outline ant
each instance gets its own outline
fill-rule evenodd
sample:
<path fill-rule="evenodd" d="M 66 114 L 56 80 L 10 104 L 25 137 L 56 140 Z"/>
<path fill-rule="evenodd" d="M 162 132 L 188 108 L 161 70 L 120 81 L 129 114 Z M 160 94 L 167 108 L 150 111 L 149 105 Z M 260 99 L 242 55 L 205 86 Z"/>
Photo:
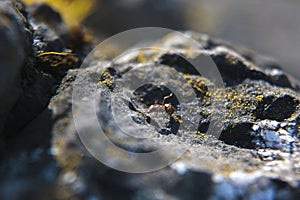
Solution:
<path fill-rule="evenodd" d="M 161 111 L 165 110 L 167 113 L 171 115 L 175 110 L 176 112 L 176 108 L 170 104 L 165 104 L 165 101 L 173 96 L 172 92 L 170 95 L 164 97 L 162 103 L 162 105 L 156 104 L 151 105 L 147 110 L 148 113 L 156 111 Z"/>

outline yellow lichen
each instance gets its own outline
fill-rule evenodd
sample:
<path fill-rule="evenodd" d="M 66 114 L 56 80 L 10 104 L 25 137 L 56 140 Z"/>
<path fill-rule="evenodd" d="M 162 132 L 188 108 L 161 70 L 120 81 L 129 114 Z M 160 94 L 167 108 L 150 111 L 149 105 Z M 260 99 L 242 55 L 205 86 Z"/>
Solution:
<path fill-rule="evenodd" d="M 113 90 L 114 81 L 114 77 L 110 72 L 109 70 L 106 70 L 102 72 L 101 77 L 102 78 L 99 78 L 98 84 L 101 85 L 105 86 L 107 88 L 111 91 Z"/>
<path fill-rule="evenodd" d="M 141 63 L 147 62 L 147 60 L 144 56 L 139 54 L 137 57 L 137 61 Z"/>
<path fill-rule="evenodd" d="M 157 49 L 147 49 L 145 50 L 140 50 L 136 58 L 136 61 L 142 63 L 148 62 L 150 61 L 154 61 L 157 56 L 159 52 Z"/>
<path fill-rule="evenodd" d="M 207 92 L 207 85 L 209 84 L 206 79 L 202 78 L 202 77 L 195 79 L 191 79 L 190 75 L 185 74 L 184 77 L 187 81 L 196 91 L 201 93 L 202 94 L 207 95 L 211 94 Z"/>
<path fill-rule="evenodd" d="M 186 79 L 190 79 L 190 74 L 185 74 L 182 76 Z"/>
<path fill-rule="evenodd" d="M 171 114 L 171 118 L 172 116 L 178 123 L 182 123 L 183 122 L 181 118 L 180 117 L 175 115 L 176 114 Z"/>
<path fill-rule="evenodd" d="M 81 23 L 83 19 L 85 19 L 87 15 L 91 12 L 94 7 L 96 1 L 94 0 L 23 0 L 23 1 L 26 5 L 30 5 L 34 3 L 39 3 L 39 2 L 48 4 L 49 5 L 60 13 L 65 22 L 70 26 L 75 26 Z"/>
<path fill-rule="evenodd" d="M 195 132 L 196 136 L 193 137 L 195 138 L 199 138 L 206 139 L 209 137 L 205 134 L 200 132 L 201 131 L 197 131 Z"/>
<path fill-rule="evenodd" d="M 256 98 L 256 100 L 261 101 L 263 100 L 264 96 L 262 95 L 258 95 Z"/>

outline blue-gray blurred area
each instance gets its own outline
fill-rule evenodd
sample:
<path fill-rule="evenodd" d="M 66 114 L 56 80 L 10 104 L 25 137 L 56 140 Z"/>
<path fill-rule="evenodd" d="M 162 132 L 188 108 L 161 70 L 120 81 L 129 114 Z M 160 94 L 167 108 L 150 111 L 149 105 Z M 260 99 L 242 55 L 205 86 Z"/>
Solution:
<path fill-rule="evenodd" d="M 97 7 L 92 15 L 85 22 L 95 33 L 104 38 L 132 28 L 150 26 L 163 27 L 178 30 L 188 29 L 206 33 L 247 47 L 274 58 L 281 64 L 284 69 L 296 77 L 300 79 L 300 70 L 299 66 L 300 56 L 300 1 L 296 0 L 99 0 Z"/>

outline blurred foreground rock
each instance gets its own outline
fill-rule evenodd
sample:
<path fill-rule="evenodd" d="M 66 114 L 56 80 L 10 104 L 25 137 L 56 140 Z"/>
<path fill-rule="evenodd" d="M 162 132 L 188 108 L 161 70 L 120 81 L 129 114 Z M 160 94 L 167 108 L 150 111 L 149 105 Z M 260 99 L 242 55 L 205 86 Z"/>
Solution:
<path fill-rule="evenodd" d="M 17 134 L 46 108 L 50 99 L 55 92 L 58 84 L 68 69 L 78 67 L 85 53 L 85 49 L 88 45 L 83 41 L 84 34 L 80 28 L 76 29 L 69 29 L 61 19 L 60 14 L 47 5 L 43 4 L 36 4 L 29 8 L 25 8 L 19 1 L 0 1 L 1 27 L 1 63 L 0 67 L 1 73 L 1 89 L 0 134 L 4 137 L 9 138 Z"/>
<path fill-rule="evenodd" d="M 0 1 L 0 34 L 1 38 L 0 45 L 0 85 L 1 83 L 0 94 L 1 97 L 0 102 L 0 132 L 2 132 L 5 120 L 9 112 L 12 108 L 21 94 L 20 75 L 20 71 L 24 63 L 27 56 L 26 50 L 31 48 L 30 36 L 24 16 L 20 12 L 17 7 L 13 5 L 8 1 Z"/>
<path fill-rule="evenodd" d="M 77 67 L 81 57 L 70 53 L 69 44 L 64 39 L 69 29 L 60 24 L 56 33 L 45 24 L 30 16 L 29 18 L 33 40 L 32 56 L 24 64 L 23 76 L 21 83 L 26 82 L 23 87 L 24 95 L 9 115 L 4 135 L 0 169 L 0 199 L 157 199 L 296 199 L 300 196 L 299 123 L 299 86 L 273 62 L 252 52 L 202 34 L 188 32 L 184 33 L 199 42 L 203 48 L 195 47 L 173 34 L 152 43 L 170 51 L 164 52 L 141 50 L 115 60 L 110 67 L 101 72 L 100 67 L 108 63 L 90 60 L 86 69 L 68 69 Z M 73 113 L 78 113 L 82 108 L 73 102 L 72 95 L 75 84 L 81 88 L 83 100 L 87 106 L 94 106 L 93 93 L 102 94 L 101 102 L 96 102 L 96 114 L 109 139 L 123 149 L 133 152 L 148 152 L 168 144 L 175 144 L 175 152 L 167 152 L 162 158 L 167 159 L 186 146 L 191 146 L 179 160 L 169 166 L 151 173 L 133 174 L 117 171 L 103 165 L 86 150 L 79 138 L 74 123 Z M 185 58 L 208 54 L 217 65 L 224 81 L 224 87 L 219 87 L 214 81 L 201 76 Z M 119 81 L 123 78 L 131 80 L 140 74 L 151 83 L 139 87 L 132 93 L 123 92 Z M 155 110 L 150 111 L 151 105 L 161 106 L 162 100 L 172 92 L 166 85 L 181 89 L 182 103 L 175 94 L 164 102 L 174 107 L 167 112 Z M 89 131 L 95 126 L 90 119 L 95 113 L 85 108 L 81 123 L 77 124 L 77 128 Z M 209 125 L 218 120 L 222 122 L 220 128 L 221 134 L 219 138 L 206 135 Z M 100 147 L 105 155 L 111 156 L 110 162 L 126 161 L 127 157 L 115 157 L 116 153 L 112 148 Z M 145 136 L 148 140 L 138 140 L 123 134 L 121 128 L 128 130 L 135 135 Z M 115 111 L 119 120 L 113 115 L 111 102 L 114 97 L 118 106 Z M 39 8 L 50 12 L 55 18 L 57 23 L 62 23 L 57 15 L 48 7 Z M 173 74 L 182 77 L 181 81 L 170 78 Z M 53 89 L 59 81 L 58 91 L 54 94 Z M 31 12 L 37 14 L 39 9 L 31 8 Z M 53 51 L 60 52 L 56 54 L 46 53 Z M 129 70 L 136 72 L 128 75 Z M 174 52 L 182 52 L 175 56 Z M 193 99 L 187 98 L 194 95 Z"/>

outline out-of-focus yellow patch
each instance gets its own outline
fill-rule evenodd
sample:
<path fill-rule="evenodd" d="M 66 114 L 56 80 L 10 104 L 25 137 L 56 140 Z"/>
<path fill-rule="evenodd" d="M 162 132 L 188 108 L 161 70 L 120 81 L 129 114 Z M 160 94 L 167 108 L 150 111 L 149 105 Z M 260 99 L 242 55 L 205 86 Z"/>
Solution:
<path fill-rule="evenodd" d="M 60 13 L 65 22 L 70 26 L 74 26 L 80 24 L 85 17 L 91 12 L 95 4 L 96 0 L 23 0 L 23 2 L 27 5 L 31 5 L 31 4 L 40 2 L 45 3 L 49 5 Z"/>

